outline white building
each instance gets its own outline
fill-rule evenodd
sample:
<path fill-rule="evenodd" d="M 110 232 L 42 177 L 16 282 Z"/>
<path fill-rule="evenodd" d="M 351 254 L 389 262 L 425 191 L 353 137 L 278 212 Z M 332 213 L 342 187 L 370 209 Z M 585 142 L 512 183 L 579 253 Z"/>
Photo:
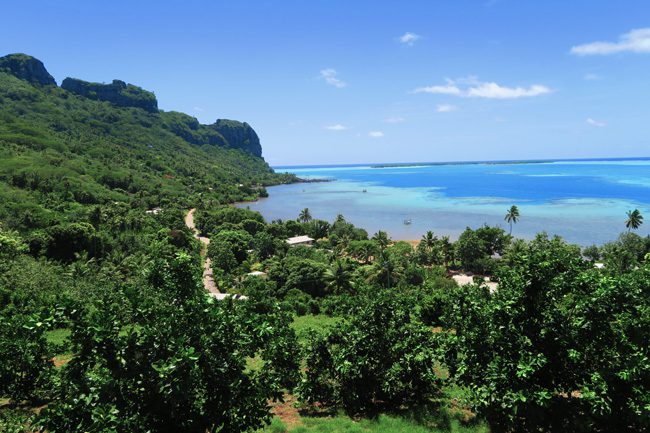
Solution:
<path fill-rule="evenodd" d="M 302 245 L 312 245 L 314 241 L 315 240 L 305 235 L 302 236 L 298 236 L 289 238 L 285 241 L 291 246 Z"/>

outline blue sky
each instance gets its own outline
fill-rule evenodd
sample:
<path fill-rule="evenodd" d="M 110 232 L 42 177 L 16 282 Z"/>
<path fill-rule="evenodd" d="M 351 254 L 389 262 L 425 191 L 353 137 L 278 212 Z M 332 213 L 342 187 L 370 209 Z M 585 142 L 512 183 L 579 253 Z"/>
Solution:
<path fill-rule="evenodd" d="M 0 53 L 24 52 L 40 58 L 59 83 L 67 76 L 102 82 L 118 78 L 156 92 L 161 109 L 187 112 L 206 124 L 223 117 L 250 122 L 260 136 L 265 157 L 272 165 L 632 156 L 650 156 L 650 29 L 650 3 L 646 1 L 559 0 L 403 1 L 64 1 L 50 2 L 5 0 L 0 35 Z"/>

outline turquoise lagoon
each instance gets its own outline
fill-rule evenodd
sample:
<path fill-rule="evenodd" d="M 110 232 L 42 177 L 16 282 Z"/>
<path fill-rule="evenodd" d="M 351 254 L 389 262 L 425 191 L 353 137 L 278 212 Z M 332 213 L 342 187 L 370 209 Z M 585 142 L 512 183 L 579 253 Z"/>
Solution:
<path fill-rule="evenodd" d="M 242 205 L 261 212 L 267 220 L 296 218 L 301 209 L 308 207 L 314 217 L 331 221 L 339 214 L 371 234 L 384 229 L 395 239 L 418 239 L 428 230 L 455 238 L 467 227 L 477 227 L 484 224 L 497 225 L 509 230 L 503 216 L 513 203 L 520 208 L 521 219 L 513 228 L 513 236 L 531 238 L 541 230 L 582 245 L 599 244 L 615 239 L 625 228 L 626 211 L 637 208 L 649 219 L 638 233 L 647 236 L 650 225 L 650 158 L 609 160 L 575 160 L 532 162 L 494 162 L 439 164 L 276 167 L 277 172 L 290 172 L 306 179 L 328 179 L 332 182 L 294 184 L 270 187 L 268 198 Z M 412 220 L 410 225 L 403 224 L 406 219 Z"/>

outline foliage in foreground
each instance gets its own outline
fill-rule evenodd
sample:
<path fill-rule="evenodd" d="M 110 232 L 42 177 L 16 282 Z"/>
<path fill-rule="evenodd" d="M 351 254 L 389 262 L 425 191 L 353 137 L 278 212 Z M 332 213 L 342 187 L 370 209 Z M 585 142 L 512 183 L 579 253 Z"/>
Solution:
<path fill-rule="evenodd" d="M 297 361 L 290 350 L 297 344 L 287 319 L 280 311 L 265 307 L 265 319 L 260 323 L 250 309 L 264 307 L 254 303 L 243 306 L 231 302 L 213 303 L 204 295 L 197 276 L 197 268 L 189 256 L 179 254 L 173 260 L 158 260 L 150 271 L 149 279 L 154 283 L 149 290 L 157 289 L 157 296 L 149 293 L 138 309 L 136 324 L 124 326 L 115 307 L 100 299 L 95 309 L 80 312 L 72 320 L 71 342 L 75 356 L 62 370 L 61 386 L 55 399 L 44 412 L 40 422 L 49 432 L 90 431 L 140 432 L 195 432 L 218 431 L 238 432 L 258 428 L 270 417 L 267 400 L 281 398 L 280 388 L 297 370 Z M 247 371 L 246 359 L 261 351 L 265 366 L 261 372 Z"/>
<path fill-rule="evenodd" d="M 650 265 L 646 262 L 641 269 L 618 276 L 609 276 L 589 266 L 582 258 L 578 248 L 566 244 L 558 238 L 550 239 L 541 235 L 508 259 L 510 264 L 498 273 L 499 289 L 491 296 L 483 287 L 467 286 L 461 289 L 454 323 L 456 343 L 449 359 L 453 376 L 469 389 L 474 408 L 486 418 L 495 431 L 638 431 L 650 423 L 650 361 L 648 342 L 650 338 Z"/>
<path fill-rule="evenodd" d="M 425 402 L 439 391 L 440 384 L 435 372 L 437 341 L 429 328 L 411 320 L 409 305 L 389 292 L 383 292 L 367 302 L 350 320 L 333 327 L 324 335 L 312 334 L 305 358 L 308 367 L 305 378 L 298 388 L 298 393 L 304 402 L 313 404 L 317 402 L 329 407 L 341 407 L 349 414 L 375 413 L 381 407 L 395 408 L 403 405 L 414 406 Z"/>

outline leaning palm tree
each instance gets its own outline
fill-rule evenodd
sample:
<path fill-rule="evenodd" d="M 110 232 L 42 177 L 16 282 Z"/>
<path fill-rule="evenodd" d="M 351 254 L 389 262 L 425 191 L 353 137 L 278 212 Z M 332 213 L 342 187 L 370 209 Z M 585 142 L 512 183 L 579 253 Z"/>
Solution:
<path fill-rule="evenodd" d="M 298 217 L 298 220 L 303 223 L 306 223 L 312 220 L 312 217 L 308 208 L 304 208 L 300 213 Z"/>
<path fill-rule="evenodd" d="M 635 210 L 627 212 L 627 216 L 626 225 L 629 233 L 631 229 L 637 230 L 642 224 L 643 222 L 643 217 L 639 210 L 635 208 Z"/>
<path fill-rule="evenodd" d="M 513 223 L 517 223 L 520 215 L 518 207 L 516 205 L 512 205 L 510 209 L 507 212 L 504 219 L 510 224 L 510 235 L 512 232 Z"/>

